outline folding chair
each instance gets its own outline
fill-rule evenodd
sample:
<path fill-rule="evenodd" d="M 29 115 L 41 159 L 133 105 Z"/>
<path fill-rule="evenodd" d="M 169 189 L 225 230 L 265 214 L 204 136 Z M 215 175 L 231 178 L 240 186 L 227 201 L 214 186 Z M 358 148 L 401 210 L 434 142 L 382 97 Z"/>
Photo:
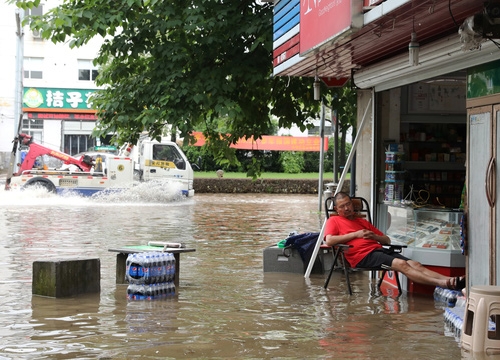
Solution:
<path fill-rule="evenodd" d="M 371 271 L 372 278 L 375 278 L 375 271 L 383 271 L 377 284 L 379 289 L 388 270 L 381 267 L 371 268 L 352 268 L 345 258 L 345 252 L 348 251 L 351 245 L 343 244 L 332 245 L 332 249 L 334 258 L 332 267 L 324 284 L 326 290 L 334 270 L 343 271 L 347 283 L 348 293 L 352 296 L 352 291 L 349 273 L 354 272 L 367 271 Z M 361 197 L 351 197 L 356 216 L 366 218 L 372 224 L 371 214 L 367 200 Z M 325 211 L 327 219 L 331 216 L 338 216 L 334 209 L 334 197 L 328 197 L 325 201 Z M 392 250 L 397 253 L 401 253 L 402 249 L 408 247 L 405 245 L 400 245 L 393 244 L 384 246 Z M 402 290 L 398 274 L 398 272 L 394 271 L 398 289 L 401 295 Z"/>

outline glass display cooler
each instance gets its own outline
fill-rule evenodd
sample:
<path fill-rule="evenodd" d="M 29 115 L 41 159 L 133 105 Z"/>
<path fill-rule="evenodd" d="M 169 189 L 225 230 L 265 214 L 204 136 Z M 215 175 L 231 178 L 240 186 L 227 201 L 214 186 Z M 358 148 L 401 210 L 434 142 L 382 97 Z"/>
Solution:
<path fill-rule="evenodd" d="M 430 269 L 447 276 L 459 276 L 465 273 L 466 258 L 462 253 L 461 244 L 461 228 L 460 223 L 464 212 L 449 209 L 431 208 L 415 208 L 402 206 L 380 205 L 386 209 L 384 213 L 386 217 L 383 221 L 386 225 L 386 233 L 393 243 L 400 243 L 409 246 L 403 250 L 403 255 L 421 263 Z M 404 287 L 408 292 L 431 293 L 435 289 L 410 282 Z"/>

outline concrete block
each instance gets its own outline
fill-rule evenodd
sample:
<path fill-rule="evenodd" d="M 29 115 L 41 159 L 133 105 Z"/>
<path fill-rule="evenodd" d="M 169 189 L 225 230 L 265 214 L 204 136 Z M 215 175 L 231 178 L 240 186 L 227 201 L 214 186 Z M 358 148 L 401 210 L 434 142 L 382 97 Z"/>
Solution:
<path fill-rule="evenodd" d="M 37 261 L 33 262 L 33 271 L 32 294 L 36 295 L 52 297 L 68 297 L 80 294 L 92 293 L 96 293 L 100 292 L 100 259 L 94 258 L 92 259 L 67 259 L 43 261 Z"/>
<path fill-rule="evenodd" d="M 299 253 L 296 249 L 287 250 L 290 255 L 288 258 L 283 253 L 283 248 L 279 248 L 276 244 L 268 247 L 263 250 L 263 272 L 284 272 L 304 274 L 308 264 L 304 264 Z M 321 274 L 330 269 L 333 259 L 331 251 L 320 249 L 315 263 L 311 272 L 312 273 L 317 273 Z"/>

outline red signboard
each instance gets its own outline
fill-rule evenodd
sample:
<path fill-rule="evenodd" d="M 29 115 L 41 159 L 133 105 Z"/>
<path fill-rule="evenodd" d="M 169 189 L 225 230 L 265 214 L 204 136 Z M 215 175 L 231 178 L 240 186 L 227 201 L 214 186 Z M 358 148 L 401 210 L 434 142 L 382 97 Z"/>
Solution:
<path fill-rule="evenodd" d="M 301 1 L 300 16 L 300 53 L 303 54 L 320 45 L 326 41 L 335 37 L 350 29 L 353 14 L 351 3 L 354 0 L 328 0 L 324 1 L 308 0 Z"/>
<path fill-rule="evenodd" d="M 273 63 L 274 67 L 275 67 L 289 59 L 293 56 L 299 53 L 299 35 L 297 34 L 289 40 L 284 43 L 275 49 L 273 51 Z"/>
<path fill-rule="evenodd" d="M 321 80 L 329 87 L 341 87 L 345 85 L 349 80 L 349 78 L 328 77 L 321 77 Z"/>
<path fill-rule="evenodd" d="M 313 151 L 320 152 L 321 137 L 317 136 L 298 137 L 286 136 L 265 136 L 255 141 L 251 139 L 240 139 L 237 144 L 231 145 L 232 148 L 248 150 L 294 151 Z M 193 135 L 197 140 L 194 146 L 203 146 L 205 143 L 205 138 L 201 132 L 193 132 Z M 324 151 L 328 151 L 328 138 L 324 138 Z"/>

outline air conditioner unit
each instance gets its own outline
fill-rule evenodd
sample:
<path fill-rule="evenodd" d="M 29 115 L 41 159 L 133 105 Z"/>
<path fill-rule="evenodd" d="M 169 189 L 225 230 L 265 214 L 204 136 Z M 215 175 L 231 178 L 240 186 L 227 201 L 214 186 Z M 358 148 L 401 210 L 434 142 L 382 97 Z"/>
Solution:
<path fill-rule="evenodd" d="M 33 30 L 32 33 L 34 39 L 40 39 L 42 38 L 41 33 L 39 30 Z"/>

